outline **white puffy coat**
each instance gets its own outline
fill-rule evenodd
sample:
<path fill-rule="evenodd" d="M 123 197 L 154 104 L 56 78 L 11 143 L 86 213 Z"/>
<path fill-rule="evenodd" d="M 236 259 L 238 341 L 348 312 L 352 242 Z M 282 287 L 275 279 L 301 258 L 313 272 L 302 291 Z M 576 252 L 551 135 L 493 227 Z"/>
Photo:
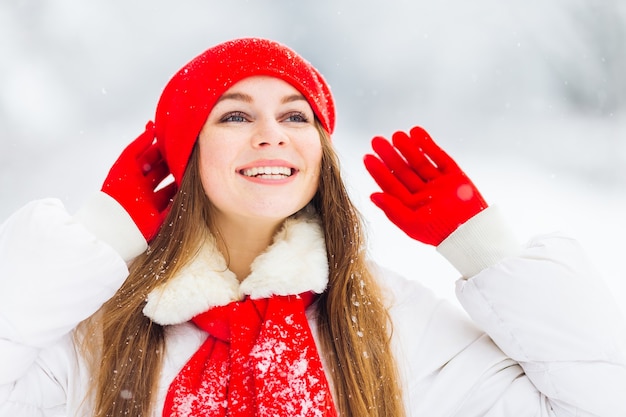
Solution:
<path fill-rule="evenodd" d="M 523 248 L 512 242 L 503 228 L 496 210 L 489 208 L 462 226 L 437 248 L 463 274 L 457 285 L 457 295 L 467 315 L 415 282 L 373 266 L 380 283 L 387 289 L 394 326 L 393 343 L 402 378 L 408 416 L 626 416 L 626 333 L 623 318 L 575 241 L 557 234 L 538 238 Z M 128 274 L 126 261 L 145 248 L 145 243 L 121 208 L 101 194 L 96 202 L 72 218 L 56 199 L 30 203 L 11 217 L 0 227 L 0 416 L 89 416 L 89 402 L 83 402 L 89 376 L 73 343 L 72 330 L 114 294 Z M 207 336 L 185 320 L 202 308 L 202 303 L 189 305 L 173 300 L 146 312 L 173 324 L 166 326 L 167 351 L 155 416 L 160 416 L 163 398 L 172 379 Z M 273 244 L 268 260 L 255 266 L 259 275 L 269 274 L 287 254 L 307 257 L 311 247 L 319 248 L 320 238 L 304 229 L 301 247 Z M 320 264 L 306 280 L 327 269 L 319 257 L 308 259 Z M 311 328 L 316 336 L 316 322 L 310 315 Z"/>

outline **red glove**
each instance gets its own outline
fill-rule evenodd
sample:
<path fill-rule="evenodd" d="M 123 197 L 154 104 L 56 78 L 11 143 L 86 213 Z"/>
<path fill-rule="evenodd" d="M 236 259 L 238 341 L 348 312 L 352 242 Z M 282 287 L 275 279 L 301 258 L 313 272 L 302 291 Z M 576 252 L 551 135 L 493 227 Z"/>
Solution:
<path fill-rule="evenodd" d="M 437 246 L 462 224 L 488 206 L 472 182 L 458 166 L 453 159 L 434 143 L 426 131 L 419 127 L 414 127 L 408 136 L 405 132 L 397 132 L 392 135 L 393 146 L 383 137 L 375 137 L 372 141 L 372 147 L 379 157 L 369 154 L 365 156 L 364 161 L 366 168 L 383 191 L 372 194 L 371 198 L 374 203 L 385 212 L 388 218 L 409 236 L 424 243 Z"/>
<path fill-rule="evenodd" d="M 144 133 L 127 146 L 113 165 L 102 187 L 102 191 L 112 197 L 125 209 L 148 242 L 155 236 L 163 221 L 169 209 L 169 204 L 177 189 L 175 182 L 155 191 L 158 186 L 170 173 L 166 163 L 162 157 L 155 140 L 154 129 L 154 124 L 149 122 Z"/>

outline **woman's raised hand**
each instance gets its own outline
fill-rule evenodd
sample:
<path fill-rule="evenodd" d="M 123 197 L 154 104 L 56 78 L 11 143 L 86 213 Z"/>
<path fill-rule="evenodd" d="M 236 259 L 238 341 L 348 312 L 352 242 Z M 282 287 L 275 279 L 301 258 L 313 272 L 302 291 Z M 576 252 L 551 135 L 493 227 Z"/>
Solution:
<path fill-rule="evenodd" d="M 367 170 L 381 188 L 382 192 L 372 193 L 371 199 L 387 216 L 391 221 L 412 238 L 424 243 L 437 246 L 462 224 L 488 206 L 476 187 L 451 157 L 436 144 L 422 127 L 413 127 L 408 135 L 400 131 L 393 134 L 391 143 L 383 137 L 373 137 L 372 147 L 377 156 L 370 154 L 365 155 L 364 162 Z"/>
<path fill-rule="evenodd" d="M 177 190 L 176 184 L 172 183 L 158 190 L 156 189 L 170 173 L 169 169 L 154 139 L 154 125 L 150 122 L 146 127 L 146 131 L 126 147 L 109 171 L 102 187 L 102 191 L 112 197 L 125 209 L 148 242 L 155 236 L 163 221 L 169 208 L 169 204 Z"/>

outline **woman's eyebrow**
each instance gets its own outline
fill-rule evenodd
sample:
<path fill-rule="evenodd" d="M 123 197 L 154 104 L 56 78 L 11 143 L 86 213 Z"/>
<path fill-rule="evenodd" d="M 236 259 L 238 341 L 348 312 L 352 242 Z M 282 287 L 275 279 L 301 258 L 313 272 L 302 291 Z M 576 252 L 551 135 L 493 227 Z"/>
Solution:
<path fill-rule="evenodd" d="M 245 102 L 249 103 L 253 101 L 253 99 L 250 95 L 242 93 L 234 92 L 235 93 L 230 93 L 222 95 L 218 100 L 217 103 L 218 103 L 225 100 L 236 100 Z"/>
<path fill-rule="evenodd" d="M 242 101 L 248 103 L 254 102 L 253 97 L 247 94 L 238 92 L 231 93 L 225 94 L 218 99 L 217 103 L 226 100 L 233 100 Z M 301 101 L 306 101 L 306 99 L 303 95 L 298 93 L 299 94 L 294 94 L 286 96 L 282 98 L 281 103 L 288 103 L 303 100 Z"/>
<path fill-rule="evenodd" d="M 283 104 L 286 103 L 297 101 L 301 100 L 306 101 L 306 98 L 301 94 L 292 94 L 294 95 L 285 96 L 281 101 Z"/>

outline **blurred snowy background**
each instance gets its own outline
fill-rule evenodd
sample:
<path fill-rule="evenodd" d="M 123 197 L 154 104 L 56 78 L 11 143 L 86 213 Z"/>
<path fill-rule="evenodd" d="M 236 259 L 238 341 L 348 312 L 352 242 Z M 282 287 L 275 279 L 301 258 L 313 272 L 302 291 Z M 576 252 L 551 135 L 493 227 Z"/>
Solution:
<path fill-rule="evenodd" d="M 626 312 L 626 276 L 623 265 L 626 253 L 626 2 L 620 0 L 456 0 L 428 1 L 402 0 L 372 1 L 324 0 L 312 2 L 273 0 L 228 1 L 4 0 L 0 4 L 0 221 L 31 199 L 53 196 L 62 199 L 73 212 L 87 195 L 98 189 L 109 167 L 124 146 L 137 136 L 153 114 L 160 92 L 175 71 L 206 48 L 233 37 L 252 36 L 270 37 L 290 45 L 320 69 L 332 86 L 338 106 L 338 127 L 333 139 L 343 159 L 347 179 L 358 205 L 368 219 L 371 255 L 381 263 L 425 283 L 444 297 L 453 298 L 453 283 L 458 274 L 432 249 L 411 241 L 389 223 L 367 200 L 375 186 L 360 163 L 372 137 L 421 124 L 458 161 L 490 202 L 500 205 L 518 234 L 524 241 L 536 233 L 562 230 L 579 238 Z"/>

